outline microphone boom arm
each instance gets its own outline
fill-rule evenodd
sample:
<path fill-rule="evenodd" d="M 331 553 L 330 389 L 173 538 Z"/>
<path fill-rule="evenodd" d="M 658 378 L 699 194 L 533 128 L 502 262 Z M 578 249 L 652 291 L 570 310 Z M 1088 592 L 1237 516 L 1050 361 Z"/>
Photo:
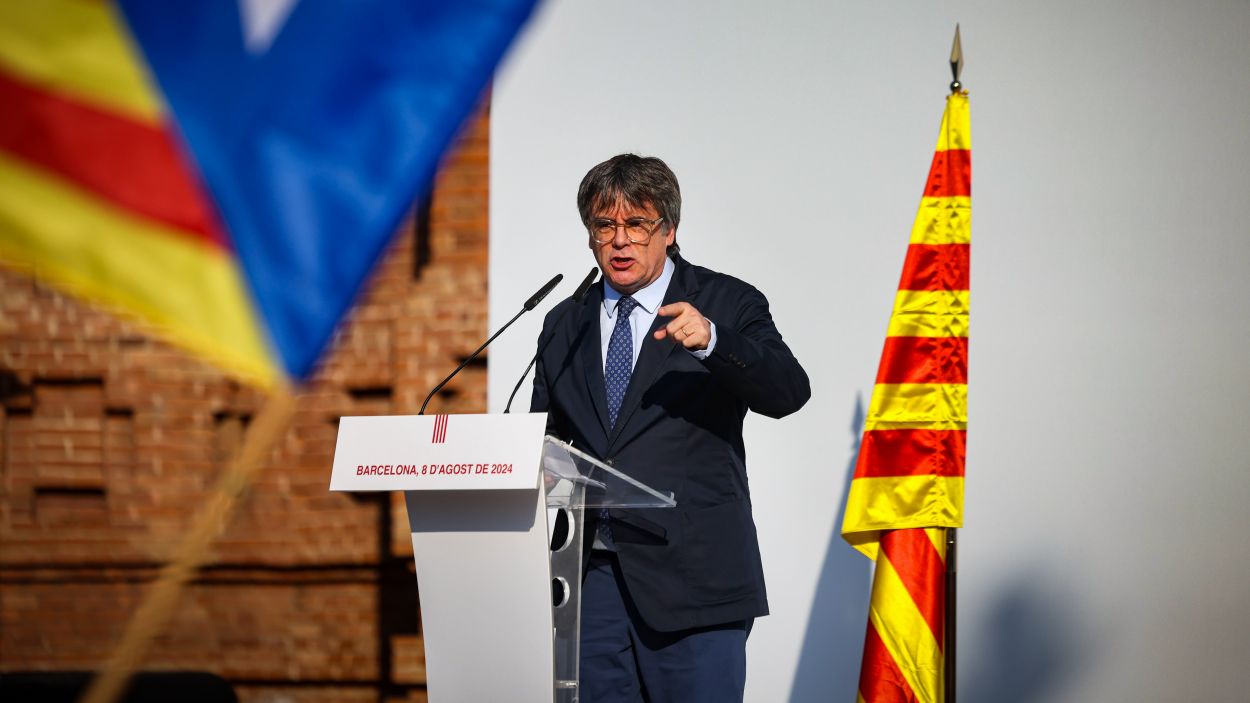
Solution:
<path fill-rule="evenodd" d="M 428 404 L 432 397 L 442 388 L 462 369 L 475 358 L 496 338 L 528 310 L 523 308 L 512 318 L 479 347 L 467 357 L 444 379 L 427 395 L 417 415 L 423 415 Z"/>
<path fill-rule="evenodd" d="M 522 315 L 537 306 L 563 278 L 563 274 L 557 274 L 536 293 L 524 303 L 522 309 L 480 346 L 467 357 L 445 378 L 436 386 L 430 392 L 425 398 L 417 415 L 423 415 L 430 400 L 440 390 L 461 370 L 474 359 L 493 341 L 509 327 Z"/>
<path fill-rule="evenodd" d="M 574 304 L 580 304 L 593 284 L 599 271 L 597 267 L 591 269 L 571 297 Z M 542 351 L 541 347 L 531 360 L 509 396 L 505 409 L 504 414 L 510 413 L 510 407 L 516 395 L 528 374 L 536 363 Z M 569 308 L 565 308 L 557 320 L 562 320 L 564 315 L 568 313 Z"/>

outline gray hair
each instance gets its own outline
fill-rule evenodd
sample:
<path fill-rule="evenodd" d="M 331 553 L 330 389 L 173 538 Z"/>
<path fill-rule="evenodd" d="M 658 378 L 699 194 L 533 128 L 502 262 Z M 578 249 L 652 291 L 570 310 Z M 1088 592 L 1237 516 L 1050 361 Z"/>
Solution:
<path fill-rule="evenodd" d="M 589 228 L 595 211 L 608 208 L 620 200 L 635 207 L 653 206 L 663 221 L 664 231 L 675 230 L 680 221 L 681 197 L 678 181 L 671 169 L 660 158 L 639 156 L 634 154 L 620 154 L 591 168 L 581 182 L 576 199 L 582 223 Z M 675 240 L 666 252 L 670 257 L 680 251 Z"/>

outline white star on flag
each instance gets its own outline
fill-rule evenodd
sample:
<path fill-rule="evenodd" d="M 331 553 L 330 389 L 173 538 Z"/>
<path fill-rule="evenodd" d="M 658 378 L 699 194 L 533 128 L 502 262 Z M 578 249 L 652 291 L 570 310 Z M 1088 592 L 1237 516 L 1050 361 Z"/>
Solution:
<path fill-rule="evenodd" d="M 251 54 L 262 54 L 268 51 L 274 39 L 281 30 L 298 0 L 238 0 L 245 46 Z"/>

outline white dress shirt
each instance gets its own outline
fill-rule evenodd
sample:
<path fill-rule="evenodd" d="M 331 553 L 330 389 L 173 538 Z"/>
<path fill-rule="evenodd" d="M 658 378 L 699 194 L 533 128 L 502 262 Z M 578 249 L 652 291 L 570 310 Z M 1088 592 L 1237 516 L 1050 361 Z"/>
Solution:
<path fill-rule="evenodd" d="M 662 273 L 656 280 L 631 295 L 638 304 L 630 314 L 631 337 L 633 344 L 633 360 L 636 365 L 643 342 L 655 320 L 658 310 L 661 306 L 676 267 L 670 258 L 666 258 Z M 601 344 L 601 358 L 605 366 L 610 338 L 614 328 L 617 305 L 623 295 L 610 286 L 605 276 L 603 283 L 604 296 L 600 322 Z M 712 331 L 707 349 L 689 352 L 699 360 L 706 358 L 712 351 L 716 342 L 716 325 L 709 320 Z"/>

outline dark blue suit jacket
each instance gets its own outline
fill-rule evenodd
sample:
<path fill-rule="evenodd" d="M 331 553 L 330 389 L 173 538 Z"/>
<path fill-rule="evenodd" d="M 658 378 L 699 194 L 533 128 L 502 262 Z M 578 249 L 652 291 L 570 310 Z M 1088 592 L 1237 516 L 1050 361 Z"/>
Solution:
<path fill-rule="evenodd" d="M 655 630 L 668 631 L 726 623 L 768 614 L 768 605 L 748 486 L 742 428 L 747 409 L 776 419 L 800 409 L 810 396 L 809 379 L 775 328 L 765 297 L 752 286 L 732 277 L 693 265 L 674 255 L 675 271 L 663 304 L 687 301 L 717 325 L 717 342 L 712 354 L 701 362 L 675 342 L 645 337 L 615 428 L 608 427 L 599 324 L 603 290 L 597 284 L 579 305 L 567 299 L 547 315 L 539 341 L 539 354 L 531 410 L 549 412 L 548 431 L 656 489 L 676 494 L 677 508 L 645 510 L 614 509 L 612 533 L 628 590 L 646 624 Z M 588 515 L 585 539 L 594 538 L 593 516 Z M 668 321 L 657 316 L 652 332 Z"/>

